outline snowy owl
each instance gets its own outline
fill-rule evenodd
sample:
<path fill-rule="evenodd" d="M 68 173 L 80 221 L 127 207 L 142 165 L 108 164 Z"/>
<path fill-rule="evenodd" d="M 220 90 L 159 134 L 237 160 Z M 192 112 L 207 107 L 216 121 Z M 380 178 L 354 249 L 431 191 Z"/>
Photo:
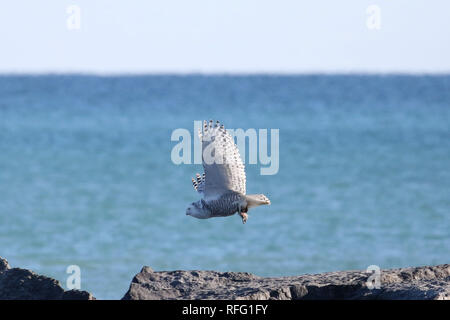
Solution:
<path fill-rule="evenodd" d="M 270 205 L 270 201 L 264 194 L 256 194 L 246 195 L 246 178 L 244 165 L 240 157 L 238 149 L 231 135 L 218 120 L 214 125 L 212 119 L 208 122 L 204 121 L 202 133 L 199 129 L 199 135 L 202 146 L 202 162 L 204 170 L 203 175 L 196 174 L 196 179 L 192 179 L 194 189 L 202 195 L 202 199 L 189 205 L 186 211 L 186 215 L 201 219 L 205 219 L 215 217 L 224 217 L 239 213 L 243 223 L 245 224 L 248 218 L 248 209 L 262 205 Z"/>

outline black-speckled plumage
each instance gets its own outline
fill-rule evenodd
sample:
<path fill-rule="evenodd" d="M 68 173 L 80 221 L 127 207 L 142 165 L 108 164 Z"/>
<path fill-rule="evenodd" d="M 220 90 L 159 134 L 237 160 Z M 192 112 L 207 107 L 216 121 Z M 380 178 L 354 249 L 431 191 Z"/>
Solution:
<path fill-rule="evenodd" d="M 230 191 L 224 194 L 219 198 L 215 200 L 206 201 L 201 199 L 202 204 L 205 209 L 209 211 L 211 217 L 224 217 L 232 215 L 239 211 L 239 206 L 241 207 L 241 211 L 246 208 L 246 201 L 245 196 L 237 192 Z"/>

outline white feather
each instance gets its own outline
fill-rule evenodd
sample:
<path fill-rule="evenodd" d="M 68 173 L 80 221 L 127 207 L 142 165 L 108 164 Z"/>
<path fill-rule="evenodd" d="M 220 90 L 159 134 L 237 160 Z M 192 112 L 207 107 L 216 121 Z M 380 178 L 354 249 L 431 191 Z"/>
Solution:
<path fill-rule="evenodd" d="M 204 120 L 203 132 L 199 134 L 202 142 L 202 160 L 205 174 L 203 191 L 205 199 L 209 200 L 216 199 L 228 191 L 235 191 L 245 195 L 246 191 L 246 181 L 245 168 L 239 153 L 238 148 L 234 142 L 233 138 L 218 121 L 214 125 L 212 121 L 208 123 Z M 209 155 L 215 156 L 210 159 Z"/>

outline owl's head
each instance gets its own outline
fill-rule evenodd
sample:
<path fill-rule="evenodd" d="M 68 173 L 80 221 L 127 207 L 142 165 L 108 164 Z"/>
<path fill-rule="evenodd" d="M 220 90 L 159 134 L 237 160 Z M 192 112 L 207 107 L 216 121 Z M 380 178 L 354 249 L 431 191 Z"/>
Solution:
<path fill-rule="evenodd" d="M 186 210 L 186 215 L 188 215 L 196 218 L 203 219 L 209 218 L 210 216 L 209 210 L 206 209 L 203 203 L 203 200 L 199 200 L 201 201 L 194 202 L 190 204 Z"/>

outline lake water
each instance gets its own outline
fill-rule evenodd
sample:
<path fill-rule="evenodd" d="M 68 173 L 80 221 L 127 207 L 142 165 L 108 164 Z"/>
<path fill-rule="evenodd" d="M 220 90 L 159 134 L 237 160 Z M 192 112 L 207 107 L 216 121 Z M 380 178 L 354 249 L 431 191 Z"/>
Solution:
<path fill-rule="evenodd" d="M 168 75 L 103 77 L 67 75 L 37 76 L 5 76 L 0 76 L 0 256 L 7 258 L 12 266 L 27 268 L 58 279 L 65 288 L 68 265 L 78 265 L 81 269 L 81 287 L 99 298 L 119 299 L 124 295 L 134 275 L 146 264 L 155 270 L 210 269 L 222 271 L 247 271 L 263 276 L 277 276 L 351 269 L 364 269 L 373 264 L 385 268 L 450 263 L 450 76 L 339 75 L 269 76 L 172 76 Z M 171 160 L 171 151 L 176 143 L 170 140 L 173 129 L 184 128 L 193 131 L 193 120 L 218 119 L 230 128 L 279 129 L 279 172 L 275 175 L 260 175 L 261 164 L 247 165 L 247 193 L 265 193 L 273 204 L 251 210 L 247 224 L 243 225 L 238 216 L 199 220 L 184 215 L 187 205 L 199 199 L 191 184 L 191 177 L 202 170 L 201 165 L 175 165 Z"/>

